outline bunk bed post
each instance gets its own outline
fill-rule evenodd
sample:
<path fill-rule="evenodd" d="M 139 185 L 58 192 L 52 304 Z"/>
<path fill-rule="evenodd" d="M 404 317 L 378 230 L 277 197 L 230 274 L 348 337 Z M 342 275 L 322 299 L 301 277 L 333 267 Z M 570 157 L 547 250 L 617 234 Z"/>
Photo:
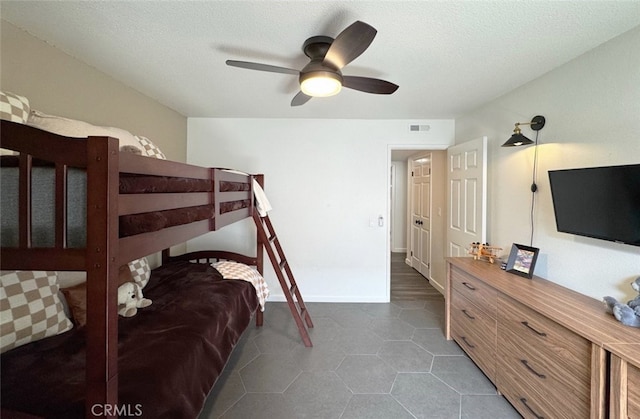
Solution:
<path fill-rule="evenodd" d="M 92 186 L 87 189 L 87 231 L 86 262 L 87 282 L 86 373 L 86 394 L 85 417 L 101 416 L 116 417 L 113 412 L 118 402 L 118 318 L 117 309 L 118 267 L 119 260 L 118 249 L 118 229 L 119 160 L 118 139 L 90 136 L 87 141 L 87 184 Z"/>
<path fill-rule="evenodd" d="M 161 261 L 162 265 L 164 265 L 170 261 L 171 255 L 170 248 L 165 248 L 167 249 L 163 249 L 161 255 Z"/>
<path fill-rule="evenodd" d="M 220 204 L 216 198 L 219 196 L 220 190 L 220 183 L 217 177 L 216 173 L 219 169 L 214 168 L 210 168 L 210 179 L 212 186 L 211 192 L 209 196 L 209 203 L 214 205 L 214 215 L 212 220 L 210 220 L 209 227 L 210 231 L 215 231 L 217 223 L 221 214 L 220 209 Z"/>
<path fill-rule="evenodd" d="M 264 244 L 261 238 L 261 235 L 256 232 L 256 249 L 257 269 L 260 274 L 264 277 Z M 263 318 L 264 316 L 262 310 L 256 310 L 256 326 L 259 327 L 263 326 Z M 264 190 L 264 174 L 258 174 L 254 176 L 254 177 L 262 189 Z M 257 211 L 254 203 L 251 209 L 252 213 Z"/>
<path fill-rule="evenodd" d="M 264 245 L 259 234 L 258 233 L 256 239 L 257 249 L 256 253 L 257 261 L 257 266 L 258 272 L 262 275 L 264 275 Z M 262 189 L 264 189 L 264 174 L 259 174 L 254 176 L 256 180 Z M 257 210 L 254 203 L 252 206 L 252 212 Z"/>

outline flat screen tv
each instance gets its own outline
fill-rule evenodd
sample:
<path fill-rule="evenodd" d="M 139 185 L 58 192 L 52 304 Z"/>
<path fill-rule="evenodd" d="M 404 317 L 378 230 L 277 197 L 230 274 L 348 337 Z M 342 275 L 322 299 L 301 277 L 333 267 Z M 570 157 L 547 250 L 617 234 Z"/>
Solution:
<path fill-rule="evenodd" d="M 557 228 L 557 231 L 638 246 L 640 246 L 640 164 L 600 167 L 548 171 Z"/>

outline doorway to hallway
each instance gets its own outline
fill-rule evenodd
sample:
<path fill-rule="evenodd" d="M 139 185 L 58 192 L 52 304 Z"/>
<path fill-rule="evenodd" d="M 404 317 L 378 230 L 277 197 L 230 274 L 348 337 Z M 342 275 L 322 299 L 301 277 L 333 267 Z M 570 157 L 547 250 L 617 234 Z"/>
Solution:
<path fill-rule="evenodd" d="M 418 272 L 410 266 L 405 263 L 405 254 L 395 252 L 390 255 L 391 264 L 390 269 L 391 301 L 419 301 L 439 299 L 443 299 L 442 294 L 436 289 Z"/>
<path fill-rule="evenodd" d="M 389 292 L 392 299 L 400 296 L 411 299 L 413 293 L 425 285 L 431 289 L 429 269 L 418 269 L 419 263 L 414 263 L 414 255 L 422 257 L 424 252 L 430 253 L 430 239 L 431 225 L 430 218 L 414 219 L 413 206 L 413 201 L 423 203 L 422 198 L 417 201 L 413 198 L 416 186 L 412 174 L 415 164 L 414 160 L 426 156 L 430 157 L 424 161 L 431 161 L 432 154 L 443 156 L 445 152 L 441 150 L 435 150 L 432 146 L 427 148 L 390 149 L 390 167 L 389 222 L 388 250 L 390 255 L 389 262 Z M 421 221 L 420 234 L 416 235 L 413 223 Z M 425 187 L 431 192 L 430 180 L 424 185 L 420 186 L 419 190 L 424 191 Z M 444 174 L 438 174 L 438 181 L 444 186 Z M 428 208 L 430 207 L 431 193 L 425 196 Z M 442 236 L 442 228 L 437 227 L 438 239 Z M 428 261 L 425 257 L 425 266 L 430 266 Z M 436 223 L 442 219 L 439 213 Z M 426 175 L 424 179 L 431 179 L 430 175 Z M 438 254 L 444 249 L 438 248 Z M 444 202 L 438 204 L 444 206 Z M 416 247 L 417 242 L 421 246 Z M 430 169 L 424 172 L 429 173 Z"/>

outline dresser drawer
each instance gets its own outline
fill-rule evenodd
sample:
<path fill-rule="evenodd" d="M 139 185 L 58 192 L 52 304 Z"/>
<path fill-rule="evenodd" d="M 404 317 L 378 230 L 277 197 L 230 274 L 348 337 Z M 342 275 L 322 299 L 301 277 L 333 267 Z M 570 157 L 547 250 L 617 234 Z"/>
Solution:
<path fill-rule="evenodd" d="M 497 385 L 500 390 L 510 386 L 517 380 L 520 389 L 528 394 L 526 399 L 542 408 L 553 405 L 555 413 L 553 417 L 584 418 L 590 417 L 591 383 L 591 343 L 578 335 L 510 298 L 501 294 L 498 299 L 498 332 L 497 341 L 499 362 L 497 376 Z M 506 376 L 510 372 L 512 376 Z"/>
<path fill-rule="evenodd" d="M 543 354 L 539 347 L 534 346 L 524 341 L 509 331 L 502 329 L 499 325 L 497 342 L 498 350 L 497 386 L 500 390 L 511 384 L 503 376 L 505 370 L 513 371 L 517 375 L 522 387 L 529 390 L 530 399 L 535 394 L 541 400 L 555 407 L 556 411 L 567 417 L 589 418 L 591 394 L 589 377 L 584 377 L 575 371 L 590 371 L 590 358 L 583 358 L 579 369 L 574 369 L 573 365 L 579 364 L 578 360 L 571 366 L 558 363 L 558 360 Z"/>
<path fill-rule="evenodd" d="M 628 418 L 640 418 L 640 368 L 630 364 L 628 366 L 628 379 L 627 384 L 628 398 L 627 402 Z"/>
<path fill-rule="evenodd" d="M 555 369 L 559 368 L 569 372 L 580 382 L 590 383 L 591 373 L 591 343 L 587 340 L 558 324 L 505 295 L 500 295 L 498 305 L 498 321 L 499 327 L 498 334 L 510 333 L 520 339 L 519 346 L 525 348 L 535 348 L 535 353 L 538 359 L 543 360 L 548 369 Z"/>
<path fill-rule="evenodd" d="M 478 365 L 489 378 L 491 381 L 495 382 L 496 364 L 496 344 L 497 328 L 496 319 L 490 316 L 457 291 L 453 290 L 452 293 L 451 304 L 452 334 L 454 338 L 467 353 Z"/>
<path fill-rule="evenodd" d="M 499 372 L 501 384 L 498 386 L 498 390 L 504 395 L 525 419 L 538 419 L 542 418 L 547 419 L 565 418 L 569 419 L 586 418 L 590 416 L 565 416 L 560 412 L 551 403 L 532 391 L 532 389 L 524 383 L 520 375 L 507 366 L 499 366 Z"/>
<path fill-rule="evenodd" d="M 467 298 L 455 290 L 452 292 L 451 307 L 451 317 L 455 320 L 467 330 L 476 335 L 485 343 L 491 345 L 494 349 L 496 344 L 497 328 L 496 318 L 491 316 Z"/>
<path fill-rule="evenodd" d="M 472 302 L 485 311 L 491 316 L 495 318 L 497 311 L 497 291 L 483 282 L 456 267 L 452 267 L 451 272 L 451 286 L 453 290 L 457 291 Z"/>
<path fill-rule="evenodd" d="M 496 356 L 495 339 L 491 344 L 484 340 L 475 330 L 468 328 L 468 324 L 460 322 L 458 318 L 452 318 L 451 327 L 451 334 L 453 338 L 462 348 L 491 381 L 495 383 L 496 373 Z"/>

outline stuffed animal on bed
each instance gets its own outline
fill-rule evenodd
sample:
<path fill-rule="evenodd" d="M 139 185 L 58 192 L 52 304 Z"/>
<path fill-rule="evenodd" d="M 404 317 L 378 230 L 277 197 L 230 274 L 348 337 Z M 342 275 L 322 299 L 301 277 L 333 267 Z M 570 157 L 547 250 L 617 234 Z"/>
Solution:
<path fill-rule="evenodd" d="M 134 282 L 128 282 L 119 286 L 118 291 L 118 314 L 124 317 L 131 317 L 137 314 L 137 301 L 136 288 Z"/>
<path fill-rule="evenodd" d="M 147 283 L 139 283 L 134 280 L 128 264 L 127 264 L 120 267 L 119 274 L 119 281 L 120 285 L 118 289 L 118 314 L 124 317 L 131 317 L 137 314 L 138 308 L 143 308 L 151 305 L 152 301 L 143 296 L 142 289 Z"/>
<path fill-rule="evenodd" d="M 611 312 L 618 321 L 625 325 L 633 327 L 640 327 L 640 294 L 626 304 L 619 302 L 614 298 L 609 296 L 605 296 L 603 300 L 609 312 Z M 640 277 L 638 277 L 630 284 L 635 291 L 640 293 Z"/>

